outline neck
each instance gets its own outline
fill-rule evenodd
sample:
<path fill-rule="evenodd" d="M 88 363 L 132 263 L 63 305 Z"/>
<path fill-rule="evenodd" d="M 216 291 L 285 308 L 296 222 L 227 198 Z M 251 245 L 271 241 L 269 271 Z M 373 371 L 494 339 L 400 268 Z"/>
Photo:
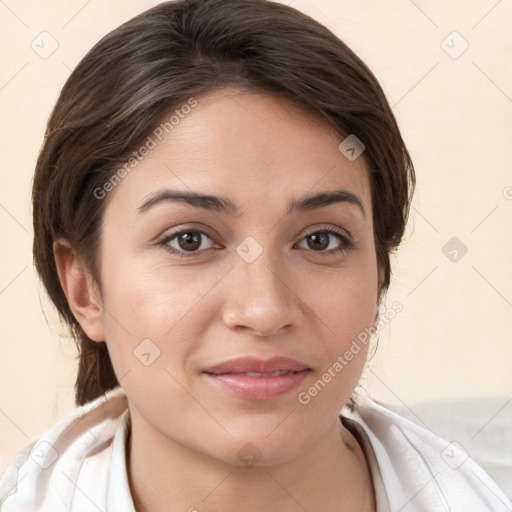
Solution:
<path fill-rule="evenodd" d="M 231 465 L 192 450 L 154 432 L 147 436 L 145 429 L 132 428 L 127 448 L 128 474 L 133 501 L 137 512 L 172 512 L 177 511 L 200 512 L 227 512 L 243 510 L 249 512 L 288 512 L 300 510 L 311 510 L 357 512 L 375 512 L 374 495 L 370 476 L 363 453 L 354 437 L 337 420 L 317 443 L 292 460 L 282 464 L 262 467 L 258 466 L 248 467 Z"/>

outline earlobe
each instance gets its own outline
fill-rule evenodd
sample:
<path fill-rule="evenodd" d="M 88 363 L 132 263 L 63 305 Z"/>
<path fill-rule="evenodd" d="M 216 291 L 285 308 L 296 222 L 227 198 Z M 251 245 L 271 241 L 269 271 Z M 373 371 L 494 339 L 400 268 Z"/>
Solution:
<path fill-rule="evenodd" d="M 69 305 L 76 319 L 89 338 L 94 341 L 105 341 L 103 324 L 102 305 L 97 288 L 91 276 L 85 270 L 68 242 L 62 238 L 53 242 L 53 250 L 60 282 L 67 299 Z"/>

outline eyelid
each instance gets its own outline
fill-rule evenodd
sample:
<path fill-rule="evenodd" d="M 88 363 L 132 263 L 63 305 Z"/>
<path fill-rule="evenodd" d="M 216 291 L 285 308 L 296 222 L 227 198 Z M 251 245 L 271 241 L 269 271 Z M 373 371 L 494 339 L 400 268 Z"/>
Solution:
<path fill-rule="evenodd" d="M 353 241 L 353 237 L 351 233 L 347 229 L 337 226 L 330 224 L 321 224 L 314 226 L 312 229 L 308 228 L 306 232 L 301 237 L 301 239 L 306 236 L 313 234 L 320 231 L 330 231 L 335 233 L 346 238 L 350 241 Z"/>

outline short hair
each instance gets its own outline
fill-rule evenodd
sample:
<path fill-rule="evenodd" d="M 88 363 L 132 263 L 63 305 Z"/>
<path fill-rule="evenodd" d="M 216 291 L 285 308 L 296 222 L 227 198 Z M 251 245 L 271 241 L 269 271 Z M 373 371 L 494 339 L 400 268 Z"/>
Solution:
<path fill-rule="evenodd" d="M 383 276 L 379 292 L 379 303 L 390 282 L 390 254 L 399 245 L 404 232 L 415 183 L 414 168 L 391 108 L 377 79 L 361 59 L 328 28 L 292 7 L 265 0 L 178 0 L 161 3 L 128 21 L 106 35 L 85 55 L 67 79 L 48 121 L 45 137 L 36 165 L 32 194 L 34 235 L 33 250 L 35 267 L 51 300 L 68 326 L 79 350 L 79 362 L 75 390 L 75 403 L 80 406 L 119 385 L 105 343 L 90 340 L 72 313 L 59 281 L 52 244 L 59 236 L 67 239 L 101 290 L 98 262 L 102 218 L 108 198 L 99 201 L 96 193 L 120 168 L 160 122 L 164 114 L 194 98 L 228 86 L 248 92 L 276 95 L 289 99 L 326 121 L 343 137 L 354 135 L 365 145 L 363 157 L 369 171 L 377 264 Z"/>

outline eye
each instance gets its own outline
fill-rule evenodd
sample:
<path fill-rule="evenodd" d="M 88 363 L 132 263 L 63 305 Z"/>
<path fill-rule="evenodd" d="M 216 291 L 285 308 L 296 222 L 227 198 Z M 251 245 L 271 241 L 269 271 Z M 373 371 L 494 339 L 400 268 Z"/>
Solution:
<path fill-rule="evenodd" d="M 166 250 L 181 257 L 193 256 L 212 248 L 211 244 L 205 243 L 205 238 L 212 243 L 212 238 L 206 233 L 200 230 L 186 229 L 168 235 L 159 242 L 159 245 L 164 246 Z M 338 253 L 348 252 L 353 245 L 347 236 L 340 230 L 333 228 L 326 228 L 314 231 L 305 236 L 301 241 L 306 241 L 307 247 L 314 252 L 330 255 Z M 334 247 L 330 247 L 333 239 L 338 239 L 338 245 Z"/>
<path fill-rule="evenodd" d="M 201 251 L 208 249 L 208 247 L 204 247 L 204 238 L 211 239 L 205 232 L 197 230 L 188 229 L 175 233 L 173 233 L 165 237 L 159 244 L 164 246 L 171 253 L 186 257 L 195 255 L 201 248 Z"/>
<path fill-rule="evenodd" d="M 349 251 L 353 244 L 344 233 L 334 228 L 330 228 L 326 229 L 323 229 L 312 232 L 303 238 L 306 242 L 308 248 L 312 249 L 315 252 L 320 252 L 329 254 Z M 330 241 L 333 237 L 338 239 L 339 242 L 337 246 L 328 251 L 324 251 L 331 245 Z"/>

